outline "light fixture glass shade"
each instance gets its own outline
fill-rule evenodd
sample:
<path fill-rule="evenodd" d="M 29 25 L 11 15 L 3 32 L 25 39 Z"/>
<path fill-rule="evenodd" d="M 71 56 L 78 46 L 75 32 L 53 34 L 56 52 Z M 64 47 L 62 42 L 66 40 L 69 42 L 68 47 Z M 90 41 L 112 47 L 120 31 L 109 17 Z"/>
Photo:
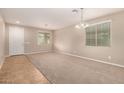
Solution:
<path fill-rule="evenodd" d="M 81 24 L 80 26 L 83 27 L 86 25 L 82 23 Z"/>
<path fill-rule="evenodd" d="M 86 29 L 89 25 L 90 24 L 85 24 L 85 27 Z"/>
<path fill-rule="evenodd" d="M 90 25 L 86 23 L 85 23 L 83 19 L 84 19 L 83 16 L 83 10 L 85 9 L 81 8 L 80 7 L 81 13 L 80 12 L 81 16 L 80 15 L 81 19 L 80 24 L 76 25 L 75 24 L 75 28 L 80 29 L 84 29 L 88 27 Z M 75 11 L 74 9 L 73 11 Z"/>
<path fill-rule="evenodd" d="M 90 24 L 86 24 L 82 23 L 78 25 L 75 25 L 75 28 L 79 29 L 83 28 L 83 29 L 88 27 L 89 25 Z"/>
<path fill-rule="evenodd" d="M 75 25 L 75 28 L 80 29 L 80 26 L 79 25 Z"/>

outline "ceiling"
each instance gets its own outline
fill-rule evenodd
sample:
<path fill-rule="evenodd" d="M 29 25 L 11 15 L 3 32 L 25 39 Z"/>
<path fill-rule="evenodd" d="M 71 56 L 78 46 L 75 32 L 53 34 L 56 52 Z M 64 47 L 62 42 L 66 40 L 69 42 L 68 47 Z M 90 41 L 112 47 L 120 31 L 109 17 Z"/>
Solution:
<path fill-rule="evenodd" d="M 0 11 L 1 14 L 3 15 L 5 22 L 13 24 L 16 24 L 16 21 L 20 21 L 20 23 L 19 25 L 29 26 L 41 28 L 52 30 L 55 30 L 63 28 L 70 25 L 75 24 L 79 22 L 80 22 L 80 11 L 77 12 L 79 13 L 75 13 L 71 11 L 75 8 L 1 8 Z M 94 19 L 95 18 L 106 15 L 117 12 L 122 11 L 124 10 L 124 8 L 85 8 L 84 11 L 84 20 Z M 77 10 L 79 10 L 78 8 Z"/>

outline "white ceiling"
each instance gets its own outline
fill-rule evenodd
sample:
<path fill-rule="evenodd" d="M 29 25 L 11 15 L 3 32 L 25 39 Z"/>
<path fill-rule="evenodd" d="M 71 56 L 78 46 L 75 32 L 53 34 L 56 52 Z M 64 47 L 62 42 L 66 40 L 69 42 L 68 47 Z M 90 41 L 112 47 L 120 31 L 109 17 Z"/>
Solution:
<path fill-rule="evenodd" d="M 71 11 L 75 8 L 2 8 L 4 9 L 0 9 L 0 11 L 4 18 L 7 23 L 16 24 L 16 21 L 20 21 L 20 25 L 30 26 L 34 27 L 43 28 L 51 30 L 55 30 L 60 29 L 67 26 L 78 23 L 79 21 L 80 23 L 80 12 L 76 13 L 74 13 Z M 117 12 L 124 10 L 124 8 L 85 8 L 84 11 L 84 19 L 87 20 L 102 16 Z M 48 24 L 46 27 L 45 24 Z"/>

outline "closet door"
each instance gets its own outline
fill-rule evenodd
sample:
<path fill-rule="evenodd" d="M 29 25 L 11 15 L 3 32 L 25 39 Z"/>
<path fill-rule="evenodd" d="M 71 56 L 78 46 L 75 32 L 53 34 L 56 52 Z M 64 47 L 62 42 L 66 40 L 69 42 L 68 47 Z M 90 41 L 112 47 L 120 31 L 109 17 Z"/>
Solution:
<path fill-rule="evenodd" d="M 11 26 L 9 28 L 9 55 L 15 55 L 24 54 L 24 28 L 21 27 Z"/>

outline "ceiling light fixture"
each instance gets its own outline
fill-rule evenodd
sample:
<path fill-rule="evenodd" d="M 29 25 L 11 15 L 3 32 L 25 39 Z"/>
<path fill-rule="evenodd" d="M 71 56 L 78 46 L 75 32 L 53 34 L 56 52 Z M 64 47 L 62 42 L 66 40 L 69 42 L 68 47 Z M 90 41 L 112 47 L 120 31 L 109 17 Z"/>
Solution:
<path fill-rule="evenodd" d="M 16 24 L 20 24 L 20 21 L 16 21 Z"/>
<path fill-rule="evenodd" d="M 80 15 L 81 19 L 80 24 L 75 25 L 75 28 L 82 29 L 84 29 L 89 26 L 89 25 L 85 23 L 83 18 L 84 16 L 83 17 L 84 13 L 83 12 L 84 8 L 80 8 L 81 12 L 81 17 Z M 72 10 L 72 12 L 73 12 L 73 11 Z"/>
<path fill-rule="evenodd" d="M 74 13 L 78 13 L 78 10 L 77 9 L 73 9 L 72 12 Z"/>

